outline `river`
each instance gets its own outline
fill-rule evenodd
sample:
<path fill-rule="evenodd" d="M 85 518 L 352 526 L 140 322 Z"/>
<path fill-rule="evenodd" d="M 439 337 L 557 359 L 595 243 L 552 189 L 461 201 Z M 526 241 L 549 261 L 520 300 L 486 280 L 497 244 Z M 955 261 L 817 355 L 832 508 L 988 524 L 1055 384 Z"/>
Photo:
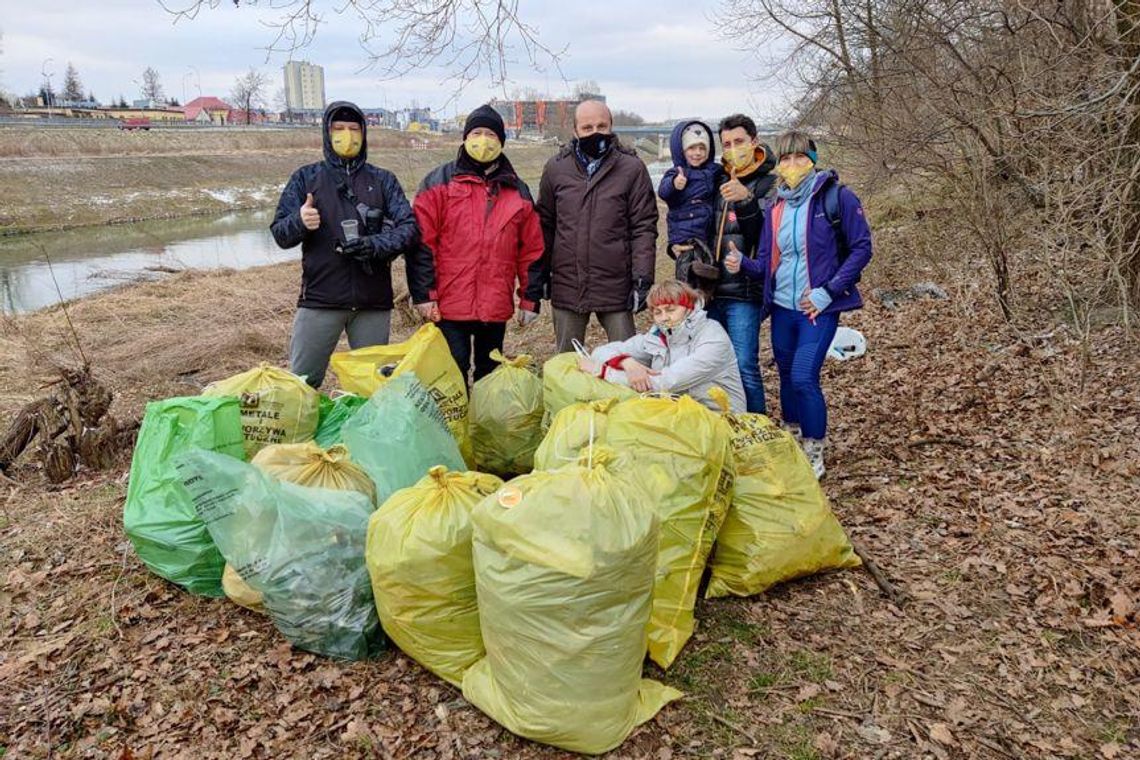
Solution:
<path fill-rule="evenodd" d="M 77 298 L 125 283 L 162 276 L 163 271 L 187 269 L 243 268 L 299 259 L 300 248 L 283 251 L 276 246 L 267 228 L 272 215 L 268 210 L 234 212 L 219 216 L 144 221 L 136 223 L 0 238 L 0 308 L 6 315 L 32 311 L 66 300 Z"/>

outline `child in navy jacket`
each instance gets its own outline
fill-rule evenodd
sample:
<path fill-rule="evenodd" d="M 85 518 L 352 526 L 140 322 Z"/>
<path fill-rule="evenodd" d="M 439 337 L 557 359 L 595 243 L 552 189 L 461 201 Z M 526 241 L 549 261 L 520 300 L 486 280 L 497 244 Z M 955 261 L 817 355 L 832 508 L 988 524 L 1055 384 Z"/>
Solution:
<path fill-rule="evenodd" d="M 671 137 L 671 152 L 675 166 L 664 173 L 657 194 L 668 205 L 667 222 L 669 252 L 674 258 L 678 257 L 676 247 L 694 239 L 709 244 L 714 227 L 715 203 L 719 174 L 724 171 L 715 159 L 715 149 L 711 130 L 703 122 L 695 121 L 679 122 L 674 128 Z"/>

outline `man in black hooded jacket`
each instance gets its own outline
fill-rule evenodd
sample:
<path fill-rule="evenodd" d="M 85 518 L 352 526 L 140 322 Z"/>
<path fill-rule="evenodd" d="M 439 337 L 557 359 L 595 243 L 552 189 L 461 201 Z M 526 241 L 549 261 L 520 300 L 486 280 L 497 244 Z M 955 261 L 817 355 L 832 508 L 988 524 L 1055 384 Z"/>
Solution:
<path fill-rule="evenodd" d="M 294 172 L 282 193 L 270 230 L 281 249 L 302 245 L 302 283 L 290 346 L 291 371 L 305 377 L 312 387 L 321 386 L 331 355 L 344 331 L 352 348 L 388 343 L 393 295 L 390 270 L 392 259 L 405 254 L 408 285 L 413 301 L 427 310 L 432 279 L 431 258 L 418 246 L 419 235 L 413 211 L 395 175 L 367 162 L 367 123 L 361 110 L 352 103 L 337 101 L 326 107 L 322 122 L 324 160 L 303 166 Z"/>

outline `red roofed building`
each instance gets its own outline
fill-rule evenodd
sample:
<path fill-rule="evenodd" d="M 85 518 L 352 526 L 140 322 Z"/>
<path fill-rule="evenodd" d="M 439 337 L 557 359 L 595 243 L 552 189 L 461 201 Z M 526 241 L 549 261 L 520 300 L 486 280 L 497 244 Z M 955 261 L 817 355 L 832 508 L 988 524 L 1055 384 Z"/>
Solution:
<path fill-rule="evenodd" d="M 248 115 L 244 109 L 232 109 L 228 114 L 226 123 L 232 125 L 259 124 L 266 122 L 268 120 L 265 111 L 251 110 Z"/>
<path fill-rule="evenodd" d="M 223 125 L 231 122 L 230 114 L 234 109 L 224 101 L 219 98 L 211 96 L 203 96 L 195 99 L 186 104 L 183 109 L 186 121 L 208 124 L 214 124 Z"/>

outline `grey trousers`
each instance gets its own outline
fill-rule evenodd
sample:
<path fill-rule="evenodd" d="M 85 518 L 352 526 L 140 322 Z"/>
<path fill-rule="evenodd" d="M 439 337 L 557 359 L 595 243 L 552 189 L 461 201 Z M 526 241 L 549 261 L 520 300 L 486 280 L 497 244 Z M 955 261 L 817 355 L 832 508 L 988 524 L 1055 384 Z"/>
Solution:
<path fill-rule="evenodd" d="M 574 350 L 572 344 L 573 340 L 584 341 L 586 330 L 592 313 L 578 313 L 573 311 L 552 307 L 557 354 Z M 636 334 L 636 330 L 632 311 L 616 311 L 614 312 L 594 312 L 594 315 L 604 330 L 610 342 L 626 340 Z"/>
<path fill-rule="evenodd" d="M 355 348 L 388 343 L 390 334 L 391 310 L 379 310 L 316 309 L 300 307 L 296 312 L 290 344 L 290 367 L 292 372 L 305 377 L 310 387 L 319 388 L 323 382 L 331 355 L 335 349 L 342 333 L 347 332 L 350 348 Z"/>

